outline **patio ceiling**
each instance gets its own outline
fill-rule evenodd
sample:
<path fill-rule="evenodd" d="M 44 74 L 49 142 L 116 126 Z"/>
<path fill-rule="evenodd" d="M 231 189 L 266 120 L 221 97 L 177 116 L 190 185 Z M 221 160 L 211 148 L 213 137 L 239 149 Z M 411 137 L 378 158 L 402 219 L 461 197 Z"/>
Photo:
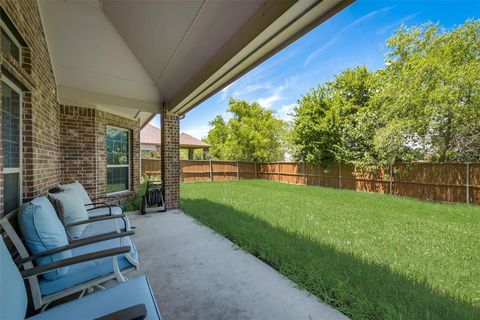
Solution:
<path fill-rule="evenodd" d="M 58 89 L 59 103 L 97 108 L 131 118 L 140 118 L 142 125 L 148 122 L 151 115 L 160 112 L 163 106 L 175 114 L 183 114 L 266 59 L 279 50 L 351 3 L 354 0 L 334 0 L 272 1 L 268 0 L 236 1 L 189 1 L 39 0 L 39 5 Z"/>

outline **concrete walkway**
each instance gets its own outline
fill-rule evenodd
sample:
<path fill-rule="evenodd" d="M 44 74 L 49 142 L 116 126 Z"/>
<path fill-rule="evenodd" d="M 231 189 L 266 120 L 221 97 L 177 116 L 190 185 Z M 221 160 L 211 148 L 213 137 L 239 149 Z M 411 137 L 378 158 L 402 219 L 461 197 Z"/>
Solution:
<path fill-rule="evenodd" d="M 223 319 L 344 319 L 345 316 L 319 301 L 316 297 L 296 288 L 292 282 L 258 259 L 240 249 L 231 242 L 180 211 L 176 210 L 165 213 L 152 214 L 144 216 L 132 213 L 128 215 L 136 229 L 135 241 L 140 255 L 141 267 L 140 272 L 148 275 L 157 299 L 164 320 L 179 319 L 179 320 L 202 319 L 216 320 Z"/>

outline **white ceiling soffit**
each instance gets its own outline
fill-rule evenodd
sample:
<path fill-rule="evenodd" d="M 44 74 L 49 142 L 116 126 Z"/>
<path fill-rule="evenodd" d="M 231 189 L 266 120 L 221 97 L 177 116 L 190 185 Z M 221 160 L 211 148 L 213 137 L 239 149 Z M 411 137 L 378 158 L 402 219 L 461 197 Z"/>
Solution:
<path fill-rule="evenodd" d="M 245 1 L 132 1 L 102 0 L 103 11 L 124 39 L 150 76 L 154 80 L 162 95 L 168 101 L 173 98 L 184 86 L 221 48 L 237 31 L 263 4 L 265 0 Z"/>
<path fill-rule="evenodd" d="M 113 107 L 119 107 L 123 111 L 130 110 L 120 115 L 127 116 L 133 114 L 137 114 L 140 110 L 153 113 L 159 112 L 161 103 L 161 96 L 155 84 L 143 68 L 122 38 L 101 10 L 100 2 L 96 1 L 39 0 L 38 2 L 58 89 L 58 98 L 60 103 L 81 106 L 90 106 L 109 105 Z"/>

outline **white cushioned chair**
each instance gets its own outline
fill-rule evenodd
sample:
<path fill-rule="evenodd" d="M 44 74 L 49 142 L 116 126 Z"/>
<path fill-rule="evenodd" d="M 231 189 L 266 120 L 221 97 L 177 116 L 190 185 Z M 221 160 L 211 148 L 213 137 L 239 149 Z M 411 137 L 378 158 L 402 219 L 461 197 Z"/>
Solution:
<path fill-rule="evenodd" d="M 29 283 L 35 309 L 44 308 L 51 302 L 74 293 L 100 288 L 102 283 L 114 279 L 123 282 L 127 280 L 124 273 L 138 268 L 138 253 L 131 237 L 135 233 L 131 231 L 114 231 L 99 235 L 73 240 L 67 240 L 66 232 L 53 207 L 46 197 L 40 197 L 23 206 L 18 216 L 18 221 L 23 240 L 14 230 L 7 217 L 0 219 L 0 223 L 20 255 L 21 261 L 27 273 L 29 269 L 41 268 L 45 265 L 57 264 L 63 262 L 56 268 L 39 273 L 29 277 Z M 87 223 L 98 223 L 92 222 L 87 220 Z"/>
<path fill-rule="evenodd" d="M 58 320 L 62 319 L 77 320 L 89 319 L 110 320 L 131 320 L 135 319 L 162 320 L 148 280 L 144 275 L 118 285 L 57 306 L 28 318 L 28 320 Z M 62 260 L 20 272 L 14 262 L 2 238 L 0 238 L 0 295 L 1 299 L 0 314 L 0 320 L 16 320 L 25 319 L 28 305 L 28 300 L 23 278 L 30 279 L 46 272 L 51 272 L 60 266 L 73 266 L 76 261 Z M 122 250 L 117 249 L 116 253 L 112 252 L 108 254 L 117 254 Z"/>
<path fill-rule="evenodd" d="M 118 198 L 110 196 L 98 198 L 93 203 L 82 184 L 77 181 L 76 182 L 62 185 L 49 191 L 49 197 L 54 205 L 57 213 L 60 219 L 67 229 L 74 228 L 74 230 L 80 232 L 67 232 L 70 239 L 79 239 L 115 231 L 118 230 L 130 231 L 131 227 L 129 219 L 124 215 Z M 72 193 L 78 197 L 74 200 L 83 202 L 86 209 L 86 219 L 97 222 L 94 224 L 86 224 L 85 228 L 83 223 L 69 223 L 72 219 L 66 218 L 70 214 L 60 196 L 64 192 Z M 109 216 L 117 216 L 119 219 L 110 219 Z"/>

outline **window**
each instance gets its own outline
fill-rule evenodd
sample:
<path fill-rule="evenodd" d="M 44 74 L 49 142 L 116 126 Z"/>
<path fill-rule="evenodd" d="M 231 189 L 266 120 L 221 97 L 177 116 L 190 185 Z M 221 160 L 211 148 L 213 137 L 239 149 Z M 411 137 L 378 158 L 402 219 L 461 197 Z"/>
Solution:
<path fill-rule="evenodd" d="M 2 133 L 3 151 L 4 167 L 3 171 L 4 177 L 4 212 L 7 214 L 19 208 L 21 201 L 21 104 L 21 90 L 5 77 L 2 77 Z"/>
<path fill-rule="evenodd" d="M 130 130 L 113 127 L 107 127 L 107 136 L 106 140 L 107 152 L 107 193 L 111 193 L 125 191 L 129 190 L 130 165 L 129 146 Z"/>
<path fill-rule="evenodd" d="M 11 56 L 20 63 L 21 55 L 21 46 L 19 42 L 3 21 L 0 23 L 1 29 L 1 45 L 2 53 L 7 56 Z"/>

